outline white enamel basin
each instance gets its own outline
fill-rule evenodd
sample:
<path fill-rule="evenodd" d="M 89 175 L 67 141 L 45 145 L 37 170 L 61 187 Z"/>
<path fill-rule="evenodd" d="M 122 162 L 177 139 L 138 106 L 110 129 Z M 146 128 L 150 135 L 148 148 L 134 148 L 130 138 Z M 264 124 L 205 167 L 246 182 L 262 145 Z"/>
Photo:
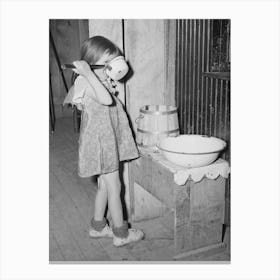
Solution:
<path fill-rule="evenodd" d="M 178 165 L 190 168 L 197 167 L 205 166 L 210 164 L 215 161 L 218 157 L 220 152 L 226 147 L 226 142 L 218 138 L 214 137 L 210 137 L 202 135 L 180 135 L 176 137 L 167 137 L 160 140 L 157 147 L 168 160 Z"/>

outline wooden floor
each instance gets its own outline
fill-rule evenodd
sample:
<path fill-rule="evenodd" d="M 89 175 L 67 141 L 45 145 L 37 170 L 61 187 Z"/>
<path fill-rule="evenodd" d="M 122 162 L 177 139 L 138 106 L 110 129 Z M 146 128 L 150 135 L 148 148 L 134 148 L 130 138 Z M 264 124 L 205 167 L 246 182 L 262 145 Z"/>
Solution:
<path fill-rule="evenodd" d="M 88 231 L 90 220 L 93 216 L 94 200 L 97 187 L 95 180 L 92 178 L 78 178 L 77 170 L 78 134 L 73 132 L 72 118 L 57 119 L 55 133 L 50 133 L 49 182 L 49 209 L 50 213 L 49 248 L 49 258 L 50 262 L 63 261 L 95 262 L 102 261 L 110 262 L 115 261 L 121 262 L 126 261 L 143 262 L 152 261 L 173 261 L 171 252 L 173 248 L 172 239 L 172 233 L 165 225 L 165 221 L 161 218 L 132 224 L 134 227 L 143 229 L 145 233 L 145 240 L 119 248 L 114 247 L 111 239 L 106 238 L 96 239 L 89 238 Z M 230 261 L 230 247 L 229 228 L 226 229 L 224 242 L 228 244 L 226 252 L 210 256 L 206 256 L 195 259 L 198 261 Z"/>

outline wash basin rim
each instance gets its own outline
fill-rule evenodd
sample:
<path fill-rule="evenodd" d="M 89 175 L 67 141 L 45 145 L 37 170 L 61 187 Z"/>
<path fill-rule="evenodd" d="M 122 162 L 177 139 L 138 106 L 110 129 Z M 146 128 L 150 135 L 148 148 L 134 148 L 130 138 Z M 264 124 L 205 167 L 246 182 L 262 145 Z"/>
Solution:
<path fill-rule="evenodd" d="M 209 138 L 213 138 L 219 140 L 223 145 L 222 147 L 216 150 L 207 152 L 181 152 L 168 150 L 164 148 L 160 147 L 159 143 L 156 144 L 156 147 L 160 150 L 166 152 L 177 154 L 186 155 L 198 155 L 211 154 L 218 153 L 225 149 L 227 145 L 225 141 L 219 138 L 205 135 L 196 135 L 194 136 L 199 136 Z M 176 138 L 176 137 L 177 136 L 173 137 Z"/>

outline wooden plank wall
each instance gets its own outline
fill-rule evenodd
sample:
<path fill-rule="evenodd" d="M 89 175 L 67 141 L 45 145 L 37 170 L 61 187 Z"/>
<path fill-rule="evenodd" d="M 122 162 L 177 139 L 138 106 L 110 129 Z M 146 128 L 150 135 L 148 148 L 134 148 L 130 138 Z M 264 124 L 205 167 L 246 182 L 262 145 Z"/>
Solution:
<path fill-rule="evenodd" d="M 90 37 L 94 36 L 98 36 L 98 35 L 106 37 L 119 47 L 121 51 L 123 50 L 122 29 L 122 20 L 120 19 L 90 19 L 89 22 L 89 35 Z"/>
<path fill-rule="evenodd" d="M 165 78 L 164 68 L 165 70 L 164 59 L 165 50 L 164 47 L 164 20 L 147 20 L 132 19 L 128 20 L 125 20 L 124 28 L 125 32 L 125 52 L 134 74 L 131 77 L 126 83 L 126 91 L 128 111 L 129 112 L 134 129 L 136 130 L 137 126 L 134 120 L 138 117 L 140 107 L 151 104 L 165 104 L 164 94 Z"/>
<path fill-rule="evenodd" d="M 230 80 L 226 80 L 204 76 L 202 72 L 210 72 L 211 68 L 211 60 L 213 45 L 213 20 L 177 20 L 176 23 L 176 81 L 175 86 L 176 96 L 176 106 L 178 106 L 180 133 L 189 134 L 200 134 L 218 137 L 226 141 L 228 145 L 226 150 L 221 156 L 226 160 L 230 161 Z M 225 224 L 230 224 L 230 180 L 227 180 L 226 193 L 226 207 Z"/>
<path fill-rule="evenodd" d="M 165 79 L 165 89 L 164 94 L 165 102 L 164 104 L 175 106 L 176 106 L 175 96 L 176 76 L 176 24 L 176 20 L 167 19 L 169 20 L 164 20 L 164 57 L 165 65 L 164 63 L 165 69 L 164 67 Z"/>
<path fill-rule="evenodd" d="M 63 19 L 59 20 L 49 20 L 49 27 L 53 37 L 54 41 L 61 63 L 70 63 L 80 58 L 80 46 L 83 41 L 88 38 L 88 20 L 72 20 Z M 67 107 L 62 108 L 61 104 L 62 104 L 64 99 L 66 95 L 66 91 L 64 86 L 54 54 L 51 44 L 50 43 L 49 54 L 49 68 L 51 75 L 51 81 L 54 99 L 56 117 L 71 116 L 72 114 L 72 110 L 67 109 Z M 70 87 L 71 81 L 72 71 L 68 70 L 64 72 L 65 76 L 68 87 Z"/>
<path fill-rule="evenodd" d="M 134 19 L 124 20 L 124 31 L 125 53 L 127 59 L 132 69 L 132 74 L 126 83 L 126 105 L 134 132 L 136 133 L 137 125 L 134 120 L 139 116 L 139 109 L 145 105 L 153 105 L 160 104 L 175 105 L 175 95 L 174 91 L 175 85 L 174 73 L 175 61 L 175 26 L 174 21 L 169 21 L 162 19 L 152 19 L 146 20 Z M 140 185 L 137 189 L 137 195 L 143 199 L 149 199 L 150 202 L 154 199 L 153 204 L 157 205 L 158 201 L 151 196 L 147 195 L 147 193 Z M 130 176 L 137 171 L 137 166 L 132 163 L 129 166 L 129 172 Z M 144 177 L 147 173 L 141 173 Z"/>
<path fill-rule="evenodd" d="M 177 20 L 177 29 L 176 70 L 176 104 L 179 109 L 179 124 L 181 133 L 190 134 L 201 134 L 218 137 L 224 140 L 228 143 L 228 150 L 223 154 L 223 158 L 230 161 L 230 81 L 221 79 L 203 76 L 203 72 L 211 72 L 211 59 L 213 46 L 213 20 Z"/>

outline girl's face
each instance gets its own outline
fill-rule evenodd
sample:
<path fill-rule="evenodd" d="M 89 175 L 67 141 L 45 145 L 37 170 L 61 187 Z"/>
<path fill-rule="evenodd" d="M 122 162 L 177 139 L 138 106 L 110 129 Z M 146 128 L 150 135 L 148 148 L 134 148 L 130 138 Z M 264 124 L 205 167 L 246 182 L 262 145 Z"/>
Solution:
<path fill-rule="evenodd" d="M 110 54 L 105 52 L 101 57 L 96 63 L 98 65 L 105 65 L 110 62 L 110 61 L 116 57 L 117 57 L 117 54 Z M 104 68 L 100 68 L 102 69 L 98 69 L 94 70 L 94 71 L 98 77 L 102 80 L 104 80 L 108 78 L 108 75 L 105 73 Z"/>

